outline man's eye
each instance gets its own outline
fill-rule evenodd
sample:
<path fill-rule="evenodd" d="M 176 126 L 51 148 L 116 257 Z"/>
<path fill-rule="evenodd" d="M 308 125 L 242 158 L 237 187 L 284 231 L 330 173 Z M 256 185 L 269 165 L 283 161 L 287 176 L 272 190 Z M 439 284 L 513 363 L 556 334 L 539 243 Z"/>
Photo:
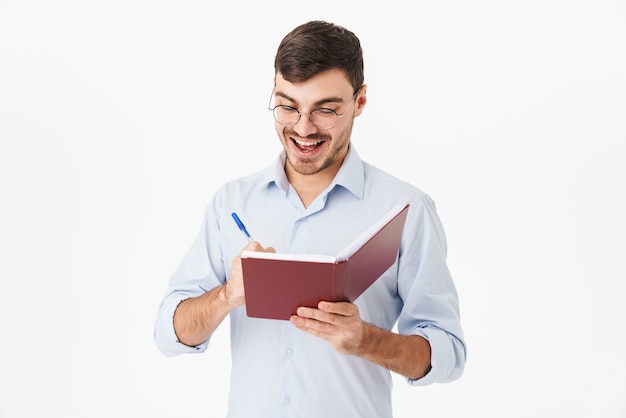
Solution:
<path fill-rule="evenodd" d="M 286 105 L 279 105 L 280 111 L 282 111 L 284 113 L 298 113 L 298 110 L 290 106 Z"/>
<path fill-rule="evenodd" d="M 321 116 L 330 116 L 336 114 L 334 110 L 326 108 L 318 108 L 320 109 L 315 109 L 313 112 Z"/>

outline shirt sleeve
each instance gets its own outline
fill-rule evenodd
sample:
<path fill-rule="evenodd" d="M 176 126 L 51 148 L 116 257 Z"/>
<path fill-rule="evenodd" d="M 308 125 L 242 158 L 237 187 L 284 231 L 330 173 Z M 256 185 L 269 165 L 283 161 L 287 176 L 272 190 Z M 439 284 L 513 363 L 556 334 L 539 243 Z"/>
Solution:
<path fill-rule="evenodd" d="M 217 213 L 210 204 L 206 209 L 201 227 L 194 241 L 181 262 L 171 277 L 158 309 L 154 329 L 154 340 L 158 349 L 167 356 L 172 356 L 187 353 L 204 352 L 208 346 L 210 339 L 195 347 L 191 347 L 181 343 L 174 332 L 173 319 L 174 313 L 179 303 L 189 298 L 198 296 L 224 283 L 226 275 L 221 253 L 219 242 L 210 242 L 208 236 L 219 236 Z"/>
<path fill-rule="evenodd" d="M 431 370 L 421 379 L 408 379 L 409 384 L 419 386 L 427 385 L 432 383 L 453 381 L 460 377 L 464 369 L 466 358 L 466 349 L 463 332 L 460 321 L 459 303 L 456 288 L 446 263 L 447 244 L 443 228 L 431 198 L 423 194 L 417 202 L 412 203 L 415 209 L 408 216 L 400 252 L 398 288 L 404 303 L 398 322 L 398 332 L 407 335 L 418 335 L 428 340 L 431 346 Z"/>

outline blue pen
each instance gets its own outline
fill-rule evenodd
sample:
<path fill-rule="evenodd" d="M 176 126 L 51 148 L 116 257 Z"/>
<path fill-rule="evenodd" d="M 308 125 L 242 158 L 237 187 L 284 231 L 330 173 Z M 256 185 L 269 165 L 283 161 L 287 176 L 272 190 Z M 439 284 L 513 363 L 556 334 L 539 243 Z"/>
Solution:
<path fill-rule="evenodd" d="M 253 239 L 247 230 L 245 226 L 239 218 L 237 214 L 234 211 L 231 215 L 239 228 L 249 241 L 252 243 Z"/>

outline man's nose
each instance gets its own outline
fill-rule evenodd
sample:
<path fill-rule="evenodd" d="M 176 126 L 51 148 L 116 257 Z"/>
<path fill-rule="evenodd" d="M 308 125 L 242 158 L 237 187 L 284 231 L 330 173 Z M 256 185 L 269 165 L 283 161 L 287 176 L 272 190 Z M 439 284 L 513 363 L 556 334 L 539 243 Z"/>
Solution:
<path fill-rule="evenodd" d="M 302 114 L 298 122 L 294 125 L 293 130 L 301 137 L 305 137 L 314 133 L 318 131 L 318 128 L 312 123 L 310 114 Z"/>

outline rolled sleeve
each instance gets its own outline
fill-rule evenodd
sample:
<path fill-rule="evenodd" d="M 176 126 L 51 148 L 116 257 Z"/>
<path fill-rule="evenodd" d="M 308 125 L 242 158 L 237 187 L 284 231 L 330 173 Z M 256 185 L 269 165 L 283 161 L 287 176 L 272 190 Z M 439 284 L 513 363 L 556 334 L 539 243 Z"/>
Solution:
<path fill-rule="evenodd" d="M 411 385 L 416 386 L 425 386 L 434 383 L 442 383 L 454 381 L 462 375 L 464 368 L 466 357 L 465 345 L 462 341 L 442 330 L 431 328 L 420 329 L 412 334 L 418 335 L 428 340 L 431 346 L 431 369 L 425 376 L 419 379 L 413 379 L 407 378 L 407 382 Z"/>
<path fill-rule="evenodd" d="M 173 323 L 174 314 L 177 307 L 184 300 L 201 295 L 225 282 L 226 271 L 222 262 L 222 256 L 219 241 L 209 242 L 208 237 L 212 235 L 219 236 L 214 206 L 208 205 L 199 233 L 183 259 L 171 277 L 157 312 L 154 330 L 154 341 L 157 348 L 167 356 L 172 356 L 187 353 L 193 353 L 204 352 L 208 346 L 210 339 L 195 347 L 191 347 L 181 343 L 176 336 Z"/>
<path fill-rule="evenodd" d="M 178 305 L 183 301 L 190 297 L 186 295 L 177 294 L 173 294 L 164 299 L 158 311 L 154 329 L 154 340 L 155 344 L 160 351 L 167 356 L 174 356 L 187 353 L 195 353 L 204 352 L 208 346 L 210 339 L 200 345 L 193 347 L 185 345 L 179 341 L 174 329 L 173 322 L 174 313 Z"/>
<path fill-rule="evenodd" d="M 408 230 L 405 227 L 406 241 L 401 266 L 401 273 L 399 281 L 400 294 L 405 302 L 398 323 L 398 332 L 408 335 L 419 335 L 429 341 L 431 348 L 431 370 L 421 379 L 407 379 L 409 384 L 417 386 L 454 381 L 461 376 L 465 366 L 466 352 L 463 332 L 460 321 L 460 315 L 457 291 L 446 263 L 446 238 L 439 218 L 436 213 L 434 203 L 429 197 L 423 196 L 421 200 L 414 205 L 416 209 L 410 221 Z"/>

